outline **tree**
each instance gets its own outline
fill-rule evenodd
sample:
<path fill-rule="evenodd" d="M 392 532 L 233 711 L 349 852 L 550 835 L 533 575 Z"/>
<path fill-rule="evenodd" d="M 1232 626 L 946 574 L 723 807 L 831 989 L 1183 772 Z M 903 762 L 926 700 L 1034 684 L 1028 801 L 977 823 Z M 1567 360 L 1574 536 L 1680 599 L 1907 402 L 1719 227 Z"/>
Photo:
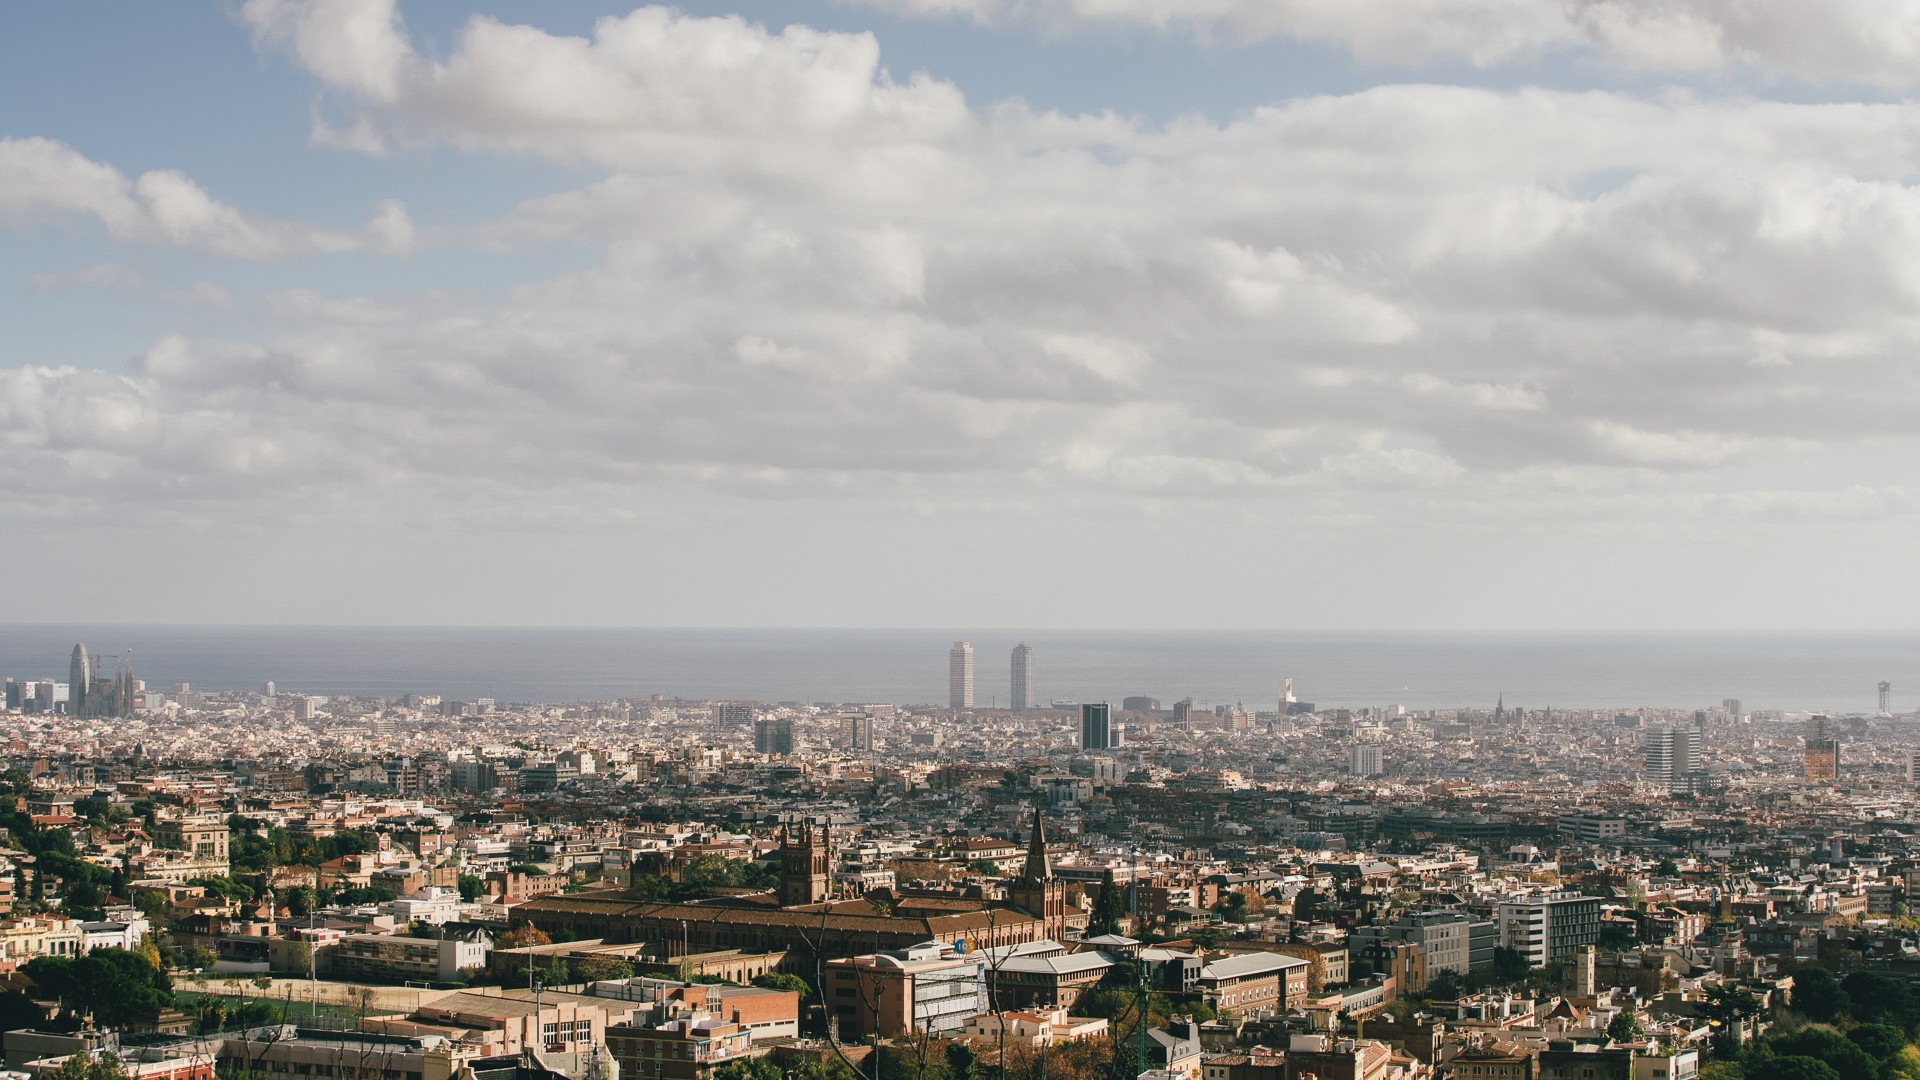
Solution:
<path fill-rule="evenodd" d="M 734 861 L 723 856 L 705 853 L 690 860 L 682 870 L 681 881 L 688 889 L 707 890 L 733 886 L 736 872 L 731 865 Z"/>
<path fill-rule="evenodd" d="M 514 949 L 548 945 L 553 943 L 551 937 L 546 933 L 530 923 L 523 923 L 508 930 L 497 939 L 496 949 Z"/>
<path fill-rule="evenodd" d="M 1603 925 L 1598 941 L 1599 948 L 1609 951 L 1618 952 L 1632 949 L 1637 943 L 1636 935 L 1632 929 L 1618 921 L 1609 921 Z"/>
<path fill-rule="evenodd" d="M 282 897 L 290 913 L 297 918 L 304 918 L 317 909 L 317 895 L 314 889 L 308 886 L 297 886 L 286 891 Z"/>
<path fill-rule="evenodd" d="M 631 963 L 611 957 L 594 957 L 582 958 L 574 963 L 574 975 L 579 982 L 593 982 L 631 979 L 636 971 Z"/>
<path fill-rule="evenodd" d="M 1609 1022 L 1606 1032 L 1609 1039 L 1619 1043 L 1630 1042 L 1640 1037 L 1644 1030 L 1636 1014 L 1631 1011 L 1622 1011 Z"/>
<path fill-rule="evenodd" d="M 1716 1061 L 1703 1064 L 1697 1080 L 1745 1080 L 1745 1070 L 1739 1063 L 1728 1061 Z"/>
<path fill-rule="evenodd" d="M 1712 1033 L 1712 1050 L 1718 1057 L 1729 1059 L 1737 1055 L 1741 1046 L 1746 1022 L 1760 1013 L 1761 1005 L 1756 995 L 1738 985 L 1726 983 L 1713 983 L 1704 987 L 1704 998 L 1700 1010 Z"/>
<path fill-rule="evenodd" d="M 1847 995 L 1832 972 L 1820 967 L 1808 966 L 1800 969 L 1794 974 L 1791 1001 L 1792 1008 L 1811 1019 L 1820 1022 L 1830 1022 L 1847 1008 L 1849 1003 Z"/>
<path fill-rule="evenodd" d="M 462 874 L 457 877 L 458 890 L 462 900 L 470 903 L 478 900 L 485 892 L 485 884 L 483 879 L 474 875 Z"/>
<path fill-rule="evenodd" d="M 390 902 L 398 897 L 394 889 L 383 886 L 363 886 L 339 890 L 334 897 L 335 902 L 346 906 L 376 905 Z"/>
<path fill-rule="evenodd" d="M 1853 1041 L 1829 1028 L 1807 1027 L 1793 1032 L 1771 1038 L 1766 1042 L 1770 1050 L 1781 1059 L 1810 1058 L 1823 1062 L 1844 1077 L 1873 1077 L 1878 1073 L 1877 1061 Z"/>
<path fill-rule="evenodd" d="M 298 972 L 305 972 L 309 970 L 314 958 L 312 943 L 305 941 L 295 943 L 288 951 L 287 964 L 287 970 Z"/>
<path fill-rule="evenodd" d="M 1425 995 L 1428 999 L 1437 1001 L 1454 1000 L 1470 992 L 1469 985 L 1469 978 L 1455 969 L 1449 968 L 1432 975 L 1428 982 Z"/>
<path fill-rule="evenodd" d="M 798 993 L 801 1003 L 809 1001 L 813 996 L 813 989 L 801 976 L 780 972 L 767 972 L 751 979 L 751 985 L 761 988 Z"/>
<path fill-rule="evenodd" d="M 1248 913 L 1248 897 L 1244 891 L 1236 889 L 1230 892 L 1223 900 L 1219 909 L 1224 919 L 1230 922 L 1240 923 L 1246 921 Z"/>
<path fill-rule="evenodd" d="M 1904 1029 L 1887 1024 L 1869 1023 L 1858 1026 L 1848 1033 L 1848 1038 L 1875 1059 L 1885 1061 L 1910 1044 Z"/>
<path fill-rule="evenodd" d="M 25 994 L 18 991 L 0 992 L 0 1031 L 9 1031 L 39 1026 L 45 1022 L 44 1009 Z"/>
<path fill-rule="evenodd" d="M 1846 995 L 1850 1014 L 1863 1023 L 1871 1023 L 1884 1018 L 1893 1023 L 1904 1025 L 1912 1019 L 1914 1004 L 1907 979 L 1869 972 L 1855 972 L 1846 976 L 1840 984 Z"/>
<path fill-rule="evenodd" d="M 1746 1074 L 1749 1080 L 1842 1080 L 1841 1074 L 1819 1059 L 1807 1057 L 1777 1057 L 1765 1061 Z"/>
<path fill-rule="evenodd" d="M 1501 984 L 1518 982 L 1528 978 L 1532 970 L 1525 956 L 1516 950 L 1502 946 L 1496 946 L 1493 956 L 1492 975 L 1494 982 Z"/>
<path fill-rule="evenodd" d="M 1098 896 L 1089 919 L 1088 936 L 1117 933 L 1122 920 L 1126 914 L 1125 894 L 1115 880 L 1110 868 L 1104 871 Z"/>
<path fill-rule="evenodd" d="M 87 1053 L 78 1053 L 71 1056 L 57 1068 L 41 1075 L 43 1080 L 127 1080 L 127 1072 L 116 1055 L 104 1053 L 97 1056 Z"/>
<path fill-rule="evenodd" d="M 968 1043 L 961 1041 L 956 1041 L 948 1044 L 945 1051 L 949 1080 L 973 1080 L 979 1056 Z"/>
<path fill-rule="evenodd" d="M 171 983 L 165 972 L 157 969 L 139 954 L 122 949 L 97 949 L 77 959 L 40 957 L 29 962 L 24 970 L 34 983 L 59 998 L 68 1013 L 90 1015 L 99 1026 L 119 1028 L 141 1020 L 148 1020 L 173 1002 Z"/>
<path fill-rule="evenodd" d="M 671 899 L 673 890 L 672 882 L 665 878 L 654 874 L 631 879 L 627 892 L 633 899 L 644 902 L 663 902 Z"/>
<path fill-rule="evenodd" d="M 164 965 L 158 945 L 153 934 L 149 933 L 143 935 L 139 944 L 133 952 L 145 959 L 155 970 L 164 970 Z"/>
<path fill-rule="evenodd" d="M 734 1060 L 722 1065 L 713 1071 L 713 1080 L 782 1080 L 782 1071 L 769 1057 L 754 1057 Z"/>
<path fill-rule="evenodd" d="M 1920 1049 L 1910 1045 L 1900 1049 L 1883 1063 L 1881 1076 L 1885 1080 L 1920 1080 Z"/>

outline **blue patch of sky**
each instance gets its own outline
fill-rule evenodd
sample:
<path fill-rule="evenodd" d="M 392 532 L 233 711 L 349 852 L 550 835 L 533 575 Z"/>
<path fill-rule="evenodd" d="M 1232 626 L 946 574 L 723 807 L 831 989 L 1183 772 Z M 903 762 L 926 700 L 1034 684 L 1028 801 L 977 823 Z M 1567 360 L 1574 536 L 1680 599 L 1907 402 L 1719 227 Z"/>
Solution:
<path fill-rule="evenodd" d="M 309 144 L 310 118 L 322 89 L 285 56 L 258 53 L 221 0 L 195 4 L 120 3 L 108 5 L 24 4 L 8 12 L 9 32 L 0 36 L 0 134 L 56 137 L 132 175 L 151 168 L 178 168 L 248 212 L 352 226 L 363 222 L 382 198 L 400 198 L 423 223 L 458 224 L 499 216 L 526 199 L 580 185 L 596 174 L 550 162 L 434 147 L 380 159 Z M 1068 112 L 1112 111 L 1158 121 L 1199 113 L 1220 122 L 1260 105 L 1307 95 L 1351 93 L 1384 83 L 1427 82 L 1500 88 L 1524 85 L 1650 92 L 1663 85 L 1792 101 L 1883 100 L 1887 95 L 1860 87 L 1735 78 L 1648 81 L 1577 51 L 1562 51 L 1487 68 L 1443 60 L 1409 67 L 1358 64 L 1338 48 L 1277 38 L 1248 45 L 1197 42 L 1181 34 L 1093 27 L 1068 35 L 981 28 L 963 20 L 901 18 L 830 0 L 686 0 L 680 9 L 702 15 L 735 13 L 775 28 L 797 23 L 824 29 L 874 32 L 882 44 L 882 61 L 897 79 L 922 70 L 957 84 L 976 106 L 1010 97 Z M 478 0 L 468 4 L 402 3 L 403 16 L 420 50 L 444 56 L 469 16 L 481 14 L 568 34 L 589 35 L 598 17 L 632 9 L 600 0 Z"/>
<path fill-rule="evenodd" d="M 580 184 L 596 175 L 542 161 L 488 156 L 481 170 L 470 155 L 442 148 L 406 152 L 384 159 L 309 144 L 312 110 L 323 97 L 318 82 L 282 55 L 256 52 L 245 29 L 218 2 L 197 4 L 120 3 L 106 17 L 98 7 L 58 4 L 22 5 L 8 13 L 9 31 L 0 35 L 0 136 L 50 136 L 131 176 L 166 167 L 186 173 L 217 197 L 250 213 L 354 228 L 372 216 L 381 199 L 401 198 L 420 222 L 456 224 L 498 217 L 524 200 Z"/>

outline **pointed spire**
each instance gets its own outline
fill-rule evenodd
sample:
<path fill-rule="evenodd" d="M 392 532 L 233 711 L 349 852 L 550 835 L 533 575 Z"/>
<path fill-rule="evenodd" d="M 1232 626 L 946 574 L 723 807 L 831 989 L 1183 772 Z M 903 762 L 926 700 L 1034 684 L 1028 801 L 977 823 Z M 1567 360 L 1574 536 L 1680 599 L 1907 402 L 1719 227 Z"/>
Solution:
<path fill-rule="evenodd" d="M 1036 805 L 1023 875 L 1027 880 L 1036 881 L 1050 880 L 1052 875 L 1047 853 L 1047 843 L 1042 810 Z"/>

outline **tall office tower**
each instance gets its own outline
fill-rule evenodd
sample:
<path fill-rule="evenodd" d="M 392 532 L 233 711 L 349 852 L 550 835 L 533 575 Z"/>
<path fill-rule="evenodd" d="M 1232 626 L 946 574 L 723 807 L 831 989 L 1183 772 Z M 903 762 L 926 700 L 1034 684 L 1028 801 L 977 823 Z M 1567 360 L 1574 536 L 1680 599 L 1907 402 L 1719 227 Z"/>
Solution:
<path fill-rule="evenodd" d="M 1173 727 L 1182 731 L 1192 731 L 1193 699 L 1189 697 L 1174 703 L 1173 709 Z"/>
<path fill-rule="evenodd" d="M 7 678 L 4 685 L 4 707 L 9 710 L 19 710 L 30 693 L 30 684 L 26 684 L 14 678 Z"/>
<path fill-rule="evenodd" d="M 261 694 L 265 697 L 271 698 L 276 696 L 276 686 L 274 681 L 269 680 L 263 683 Z"/>
<path fill-rule="evenodd" d="M 1806 725 L 1805 736 L 1808 740 L 1824 740 L 1837 738 L 1837 725 L 1831 717 L 1823 714 L 1815 714 L 1809 718 Z"/>
<path fill-rule="evenodd" d="M 77 643 L 74 647 L 70 661 L 69 680 L 68 715 L 87 716 L 87 696 L 92 686 L 92 674 L 91 661 L 84 644 Z"/>
<path fill-rule="evenodd" d="M 841 724 L 841 744 L 844 749 L 855 752 L 870 752 L 874 749 L 873 734 L 873 716 L 869 713 L 862 711 L 843 713 L 840 718 Z"/>
<path fill-rule="evenodd" d="M 1104 752 L 1111 749 L 1116 745 L 1110 717 L 1110 705 L 1106 703 L 1088 703 L 1082 705 L 1082 718 L 1080 748 L 1084 752 Z"/>
<path fill-rule="evenodd" d="M 1032 656 L 1032 649 L 1023 641 L 1013 649 L 1011 656 L 1011 682 L 1010 709 L 1023 710 L 1034 707 Z"/>
<path fill-rule="evenodd" d="M 1728 711 L 1730 718 L 1737 723 L 1744 713 L 1742 700 L 1737 698 L 1723 699 L 1722 705 Z"/>
<path fill-rule="evenodd" d="M 1880 681 L 1877 686 L 1878 692 L 1878 711 L 1883 714 L 1890 714 L 1890 702 L 1891 684 L 1887 681 Z"/>
<path fill-rule="evenodd" d="M 974 659 L 972 646 L 966 641 L 954 642 L 950 652 L 950 709 L 970 709 L 974 707 Z"/>
<path fill-rule="evenodd" d="M 788 718 L 765 717 L 754 721 L 754 744 L 756 753 L 764 755 L 791 755 L 794 751 L 793 721 Z"/>
<path fill-rule="evenodd" d="M 1690 791 L 1701 769 L 1701 745 L 1699 732 L 1692 727 L 1654 727 L 1647 731 L 1644 745 L 1646 782 L 1672 793 Z"/>
<path fill-rule="evenodd" d="M 1350 775 L 1356 778 L 1367 778 L 1383 775 L 1385 771 L 1383 749 L 1377 744 L 1357 744 L 1350 747 L 1349 768 Z"/>
<path fill-rule="evenodd" d="M 1840 767 L 1840 752 L 1838 739 L 1823 739 L 1807 738 L 1803 761 L 1803 778 L 1810 783 L 1825 783 L 1837 781 Z"/>
<path fill-rule="evenodd" d="M 1906 778 L 1910 784 L 1920 779 L 1920 751 L 1915 751 L 1910 753 L 1906 766 Z"/>
<path fill-rule="evenodd" d="M 724 726 L 738 725 L 745 727 L 754 721 L 754 709 L 752 704 L 743 702 L 723 702 L 716 706 L 714 716 L 715 722 Z"/>

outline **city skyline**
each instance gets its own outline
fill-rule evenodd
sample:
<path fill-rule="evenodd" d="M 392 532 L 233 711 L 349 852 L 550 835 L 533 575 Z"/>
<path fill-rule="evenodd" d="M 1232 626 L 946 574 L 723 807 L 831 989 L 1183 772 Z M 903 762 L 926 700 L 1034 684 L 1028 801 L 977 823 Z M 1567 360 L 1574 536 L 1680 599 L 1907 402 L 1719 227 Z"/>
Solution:
<path fill-rule="evenodd" d="M 1342 635 L 972 631 L 989 649 L 1029 636 L 1045 650 L 1049 692 L 1029 706 L 1096 701 L 1191 703 L 1203 712 L 1235 706 L 1252 712 L 1362 708 L 1590 707 L 1641 705 L 1807 714 L 1875 711 L 1906 710 L 1903 688 L 1920 679 L 1920 637 L 1791 635 L 1718 638 L 1570 635 Z M 158 689 L 185 683 L 217 690 L 282 685 L 293 692 L 401 697 L 416 692 L 512 700 L 599 700 L 657 693 L 723 699 L 928 703 L 953 702 L 953 638 L 937 631 L 777 631 L 146 627 L 112 632 L 129 647 L 115 659 L 124 674 L 137 646 L 143 675 Z M 0 676 L 51 677 L 62 686 L 72 684 L 71 655 L 58 641 L 100 637 L 101 627 L 24 628 L 0 626 Z M 1275 671 L 1291 672 L 1279 681 L 1311 688 L 1314 701 L 1274 702 Z M 1012 699 L 977 685 L 975 707 L 1012 708 Z M 928 661 L 942 651 L 949 657 L 944 669 Z"/>

